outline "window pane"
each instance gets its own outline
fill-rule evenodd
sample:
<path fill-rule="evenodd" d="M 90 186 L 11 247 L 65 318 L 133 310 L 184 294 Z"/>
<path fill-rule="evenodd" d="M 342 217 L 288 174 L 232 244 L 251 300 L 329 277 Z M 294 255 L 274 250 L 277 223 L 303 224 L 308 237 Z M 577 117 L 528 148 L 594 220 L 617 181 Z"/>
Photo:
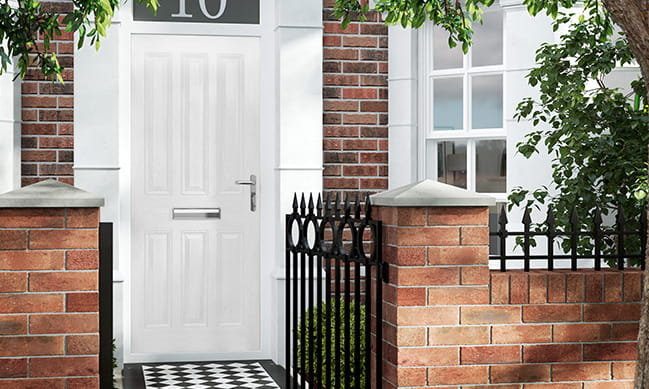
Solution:
<path fill-rule="evenodd" d="M 463 188 L 467 189 L 467 149 L 465 141 L 444 141 L 438 143 L 438 181 Z"/>
<path fill-rule="evenodd" d="M 448 32 L 438 27 L 435 27 L 433 33 L 433 69 L 437 70 L 446 69 L 462 68 L 463 64 L 463 53 L 460 45 L 459 45 L 452 49 L 448 47 Z"/>
<path fill-rule="evenodd" d="M 503 79 L 502 75 L 489 75 L 487 76 L 476 76 L 472 77 L 472 128 L 476 129 L 499 128 L 503 128 Z"/>
<path fill-rule="evenodd" d="M 483 15 L 483 24 L 477 23 L 473 25 L 474 32 L 473 36 L 472 57 L 472 66 L 478 66 L 499 65 L 503 64 L 503 16 L 502 12 L 488 12 Z"/>
<path fill-rule="evenodd" d="M 458 130 L 463 128 L 463 101 L 462 78 L 445 78 L 443 79 L 435 79 L 433 83 L 433 100 L 434 98 L 433 122 L 434 130 Z"/>
<path fill-rule="evenodd" d="M 504 140 L 480 140 L 476 142 L 476 192 L 498 193 L 502 193 L 506 192 L 506 144 Z"/>

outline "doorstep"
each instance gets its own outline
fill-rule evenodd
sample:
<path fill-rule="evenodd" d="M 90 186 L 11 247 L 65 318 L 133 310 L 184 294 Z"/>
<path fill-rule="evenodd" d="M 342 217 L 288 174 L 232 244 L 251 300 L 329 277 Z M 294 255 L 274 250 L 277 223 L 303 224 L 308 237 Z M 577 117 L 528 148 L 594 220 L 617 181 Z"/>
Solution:
<path fill-rule="evenodd" d="M 229 378 L 228 372 L 245 372 L 251 379 L 258 380 L 257 386 L 249 386 L 264 389 L 279 388 L 283 389 L 285 380 L 285 369 L 269 360 L 254 360 L 252 361 L 228 361 L 206 362 L 176 362 L 156 363 L 124 364 L 122 385 L 120 389 L 129 389 L 180 388 L 195 389 L 210 388 L 216 389 L 247 388 L 245 384 L 237 386 L 236 378 Z M 209 373 L 215 369 L 223 373 L 218 379 L 212 374 L 211 379 Z M 149 380 L 149 387 L 145 383 L 143 367 L 146 369 Z"/>

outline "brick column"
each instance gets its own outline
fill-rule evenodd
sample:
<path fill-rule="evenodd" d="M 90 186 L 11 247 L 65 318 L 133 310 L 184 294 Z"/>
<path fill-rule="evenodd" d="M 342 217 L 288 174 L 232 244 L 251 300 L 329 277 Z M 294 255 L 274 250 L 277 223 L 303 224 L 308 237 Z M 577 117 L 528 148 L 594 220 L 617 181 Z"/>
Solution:
<path fill-rule="evenodd" d="M 54 180 L 48 180 L 0 196 L 0 388 L 90 389 L 99 387 L 98 370 L 99 339 L 98 302 L 98 242 L 99 206 L 103 205 L 103 199 Z"/>
<path fill-rule="evenodd" d="M 489 344 L 489 326 L 459 327 L 461 310 L 474 308 L 479 316 L 480 304 L 489 304 L 488 231 L 488 206 L 496 203 L 493 199 L 433 181 L 427 180 L 422 182 L 376 195 L 371 198 L 377 210 L 376 217 L 384 223 L 384 259 L 389 265 L 389 276 L 384 288 L 383 349 L 384 389 L 444 385 L 485 384 L 489 382 L 489 366 L 461 366 L 459 344 Z"/>

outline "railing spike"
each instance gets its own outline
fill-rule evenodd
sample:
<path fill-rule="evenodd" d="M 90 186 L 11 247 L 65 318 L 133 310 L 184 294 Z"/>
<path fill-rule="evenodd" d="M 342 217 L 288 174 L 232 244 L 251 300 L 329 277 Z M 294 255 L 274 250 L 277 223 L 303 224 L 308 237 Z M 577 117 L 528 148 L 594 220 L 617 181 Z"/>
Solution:
<path fill-rule="evenodd" d="M 593 220 L 594 226 L 594 268 L 597 272 L 601 270 L 601 259 L 602 261 L 601 252 L 601 240 L 602 242 L 601 227 L 602 221 L 601 210 L 599 206 L 596 206 Z"/>
<path fill-rule="evenodd" d="M 302 215 L 305 215 L 306 209 L 306 204 L 305 195 L 303 192 L 301 196 L 300 206 L 300 210 Z"/>
<path fill-rule="evenodd" d="M 626 252 L 625 241 L 625 226 L 626 220 L 623 208 L 618 204 L 617 211 L 616 219 L 617 239 L 617 252 L 618 270 L 623 270 L 625 265 Z"/>
<path fill-rule="evenodd" d="M 626 221 L 626 219 L 623 208 L 618 206 L 617 215 L 616 220 L 623 225 Z"/>
<path fill-rule="evenodd" d="M 548 271 L 554 271 L 554 239 L 556 235 L 555 232 L 555 218 L 553 210 L 551 207 L 548 207 L 547 214 L 546 222 L 547 228 L 546 232 L 548 241 L 547 240 L 548 262 Z"/>
<path fill-rule="evenodd" d="M 340 215 L 340 193 L 336 191 L 336 195 L 334 205 L 334 215 L 337 217 L 341 216 Z"/>
<path fill-rule="evenodd" d="M 322 215 L 323 206 L 321 193 L 318 193 L 317 201 L 316 206 L 317 216 L 319 217 L 323 216 Z"/>
<path fill-rule="evenodd" d="M 369 194 L 366 195 L 365 206 L 365 217 L 367 220 L 371 220 L 372 218 L 372 209 L 371 198 Z"/>
<path fill-rule="evenodd" d="M 348 194 L 346 192 L 344 202 L 344 214 L 346 218 L 350 217 L 351 211 L 351 205 L 350 203 Z"/>
<path fill-rule="evenodd" d="M 327 216 L 331 215 L 331 208 L 332 206 L 330 196 L 330 192 L 327 192 L 326 195 L 325 199 L 324 210 L 325 216 Z"/>
<path fill-rule="evenodd" d="M 312 212 L 313 214 L 314 206 L 313 193 L 310 193 L 309 196 L 308 204 L 308 208 L 311 214 Z"/>
<path fill-rule="evenodd" d="M 578 251 L 577 253 L 579 234 L 580 230 L 579 219 L 576 206 L 573 206 L 570 221 L 571 226 L 570 237 L 571 251 L 570 249 L 571 261 L 571 270 L 576 272 L 577 268 L 577 259 Z"/>
<path fill-rule="evenodd" d="M 546 223 L 548 227 L 549 230 L 554 230 L 555 224 L 555 218 L 553 210 L 549 206 L 547 213 Z"/>
<path fill-rule="evenodd" d="M 298 209 L 298 203 L 297 194 L 298 193 L 294 192 L 293 205 L 292 203 L 293 212 L 296 213 L 297 213 Z"/>
<path fill-rule="evenodd" d="M 530 225 L 532 222 L 529 208 L 527 207 L 526 206 L 524 213 L 522 221 L 524 225 Z"/>
<path fill-rule="evenodd" d="M 570 223 L 574 224 L 572 225 L 576 225 L 579 223 L 579 219 L 576 206 L 573 206 L 570 219 Z"/>
<path fill-rule="evenodd" d="M 523 239 L 524 243 L 523 246 L 524 256 L 523 260 L 524 264 L 524 271 L 529 273 L 530 269 L 530 254 L 531 240 L 530 227 L 532 223 L 529 207 L 526 207 L 524 213 L 522 221 L 524 226 L 524 232 Z"/>
<path fill-rule="evenodd" d="M 595 225 L 601 225 L 602 221 L 603 222 L 601 214 L 601 210 L 599 206 L 596 206 L 594 213 L 594 216 L 593 221 Z"/>
<path fill-rule="evenodd" d="M 361 215 L 361 208 L 360 197 L 357 193 L 355 197 L 355 202 L 354 206 L 355 210 L 354 216 L 356 219 L 360 219 Z"/>
<path fill-rule="evenodd" d="M 506 225 L 508 222 L 507 214 L 505 208 L 507 208 L 503 206 L 501 209 L 501 212 L 499 217 L 499 221 L 498 221 L 500 225 Z"/>

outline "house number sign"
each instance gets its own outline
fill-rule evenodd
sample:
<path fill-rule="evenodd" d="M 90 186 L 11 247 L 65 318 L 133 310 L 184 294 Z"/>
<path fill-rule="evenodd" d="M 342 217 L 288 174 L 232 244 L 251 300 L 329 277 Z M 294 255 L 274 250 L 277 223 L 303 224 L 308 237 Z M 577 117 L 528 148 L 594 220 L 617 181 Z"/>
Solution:
<path fill-rule="evenodd" d="M 143 4 L 137 1 L 133 1 L 133 17 L 135 21 L 191 22 L 214 23 L 251 24 L 259 24 L 259 4 L 260 0 L 160 0 L 160 5 L 155 16 L 152 11 Z"/>

